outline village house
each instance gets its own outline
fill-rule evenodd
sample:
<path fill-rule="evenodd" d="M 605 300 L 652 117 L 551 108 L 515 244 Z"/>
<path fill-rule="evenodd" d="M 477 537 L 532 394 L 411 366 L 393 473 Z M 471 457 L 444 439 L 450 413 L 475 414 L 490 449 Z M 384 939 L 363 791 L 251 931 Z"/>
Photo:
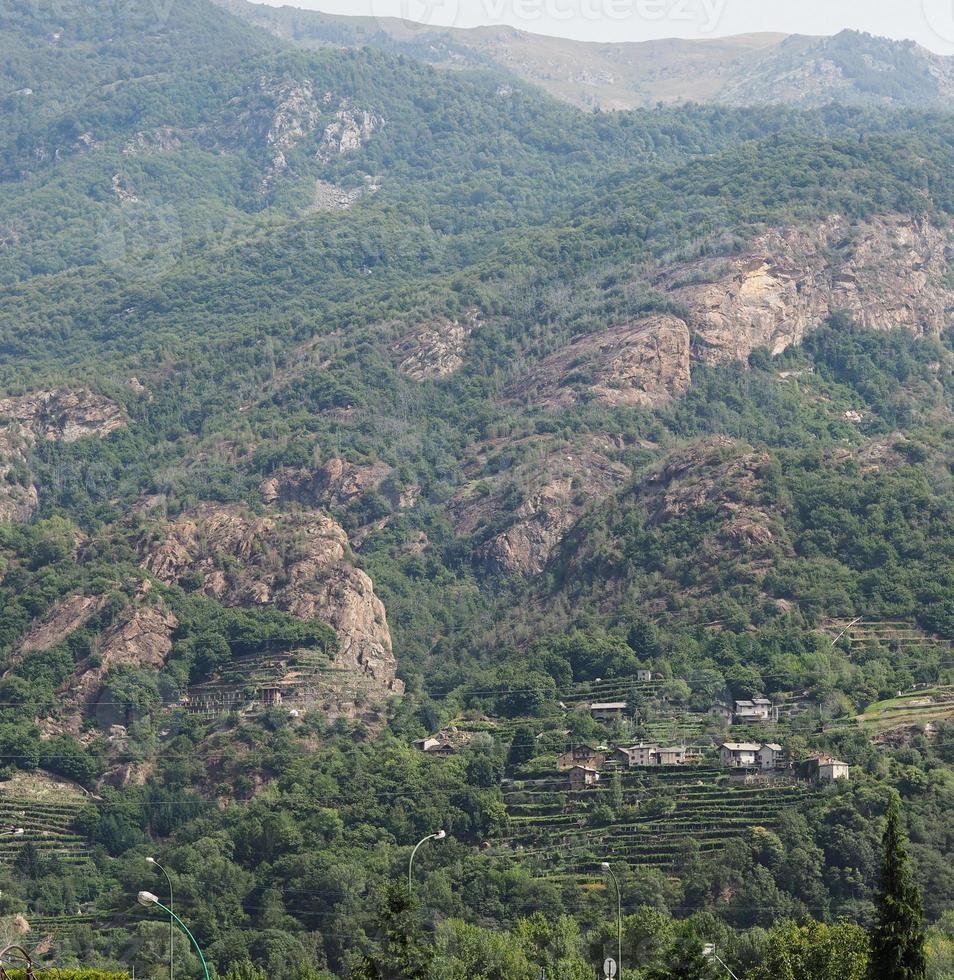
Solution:
<path fill-rule="evenodd" d="M 783 759 L 784 755 L 782 746 L 776 743 L 766 743 L 759 748 L 756 754 L 756 761 L 760 769 L 764 771 L 769 771 L 777 769 L 783 764 Z"/>
<path fill-rule="evenodd" d="M 636 678 L 638 682 L 651 682 L 652 678 L 652 672 L 648 669 L 638 669 L 636 673 Z"/>
<path fill-rule="evenodd" d="M 686 746 L 662 747 L 652 743 L 641 743 L 630 747 L 619 747 L 614 750 L 613 756 L 614 760 L 629 768 L 680 765 L 685 763 L 687 755 Z"/>
<path fill-rule="evenodd" d="M 772 719 L 773 711 L 773 703 L 769 700 L 762 697 L 750 700 L 736 700 L 734 708 L 735 721 L 740 724 L 749 723 L 763 723 Z"/>
<path fill-rule="evenodd" d="M 580 765 L 591 768 L 598 769 L 604 764 L 605 754 L 595 747 L 587 745 L 579 745 L 572 748 L 558 757 L 557 763 L 560 770 L 565 771 Z"/>
<path fill-rule="evenodd" d="M 849 779 L 849 765 L 823 753 L 816 753 L 799 767 L 801 776 L 820 782 L 833 782 L 840 779 Z"/>
<path fill-rule="evenodd" d="M 655 765 L 655 754 L 659 748 L 656 744 L 640 743 L 640 744 L 628 747 L 618 747 L 613 751 L 614 759 L 629 768 L 650 766 Z"/>
<path fill-rule="evenodd" d="M 656 764 L 662 766 L 666 766 L 681 765 L 685 763 L 686 759 L 687 750 L 685 746 L 675 746 L 673 747 L 660 747 L 655 754 Z"/>
<path fill-rule="evenodd" d="M 461 731 L 452 725 L 432 736 L 415 740 L 412 744 L 420 751 L 433 755 L 445 757 L 457 755 L 466 744 L 472 740 L 474 736 L 471 732 Z"/>
<path fill-rule="evenodd" d="M 413 744 L 419 750 L 428 754 L 444 757 L 448 757 L 457 754 L 457 748 L 450 742 L 442 738 L 434 736 L 415 740 Z"/>
<path fill-rule="evenodd" d="M 568 771 L 569 786 L 571 790 L 581 790 L 597 784 L 600 779 L 600 774 L 596 769 L 585 766 L 575 766 Z"/>
<path fill-rule="evenodd" d="M 732 722 L 734 714 L 733 709 L 728 705 L 720 701 L 712 705 L 708 712 L 709 716 L 721 718 L 726 721 Z"/>
<path fill-rule="evenodd" d="M 719 751 L 721 764 L 726 768 L 754 768 L 756 764 L 756 756 L 761 747 L 761 743 L 733 742 L 727 742 L 720 746 Z"/>
<path fill-rule="evenodd" d="M 833 759 L 827 761 L 819 764 L 818 769 L 818 777 L 820 781 L 824 781 L 833 782 L 839 779 L 849 780 L 849 767 L 846 763 Z"/>
<path fill-rule="evenodd" d="M 616 702 L 596 703 L 590 704 L 590 714 L 595 720 L 604 721 L 610 721 L 615 720 L 624 716 L 627 710 L 628 704 L 624 701 Z"/>

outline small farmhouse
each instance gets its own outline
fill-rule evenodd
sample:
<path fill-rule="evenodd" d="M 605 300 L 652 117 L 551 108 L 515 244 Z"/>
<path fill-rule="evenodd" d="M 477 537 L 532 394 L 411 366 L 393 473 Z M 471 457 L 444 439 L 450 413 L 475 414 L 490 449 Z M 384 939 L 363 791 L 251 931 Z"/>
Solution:
<path fill-rule="evenodd" d="M 708 714 L 712 717 L 716 717 L 721 718 L 729 722 L 733 720 L 734 713 L 732 707 L 720 701 L 713 704 L 709 709 Z"/>
<path fill-rule="evenodd" d="M 772 719 L 773 711 L 773 703 L 769 700 L 762 697 L 750 700 L 735 700 L 734 713 L 736 722 L 741 724 L 766 722 Z"/>
<path fill-rule="evenodd" d="M 651 766 L 656 764 L 655 757 L 659 747 L 655 744 L 641 743 L 630 747 L 619 747 L 614 750 L 614 759 L 621 764 L 630 768 Z"/>
<path fill-rule="evenodd" d="M 761 747 L 761 743 L 733 742 L 727 742 L 720 746 L 719 751 L 721 764 L 726 768 L 755 768 L 757 753 Z"/>
<path fill-rule="evenodd" d="M 833 782 L 840 779 L 849 779 L 849 765 L 823 753 L 816 753 L 801 767 L 802 775 L 820 782 Z"/>
<path fill-rule="evenodd" d="M 590 704 L 590 714 L 594 719 L 602 721 L 611 721 L 624 716 L 627 710 L 628 704 L 624 701 L 616 702 L 596 703 Z"/>
<path fill-rule="evenodd" d="M 686 763 L 687 753 L 687 748 L 683 746 L 662 747 L 652 743 L 641 743 L 630 747 L 620 747 L 614 750 L 613 757 L 615 761 L 629 768 L 680 765 Z"/>
<path fill-rule="evenodd" d="M 765 743 L 760 747 L 756 753 L 756 761 L 759 768 L 764 771 L 770 771 L 780 768 L 783 763 L 784 755 L 782 746 L 776 743 Z"/>
<path fill-rule="evenodd" d="M 847 763 L 831 759 L 823 763 L 820 763 L 818 767 L 818 777 L 820 781 L 833 782 L 840 779 L 849 780 L 849 767 Z"/>
<path fill-rule="evenodd" d="M 674 746 L 672 747 L 660 747 L 656 753 L 656 765 L 665 766 L 681 765 L 685 763 L 686 759 L 687 750 L 685 746 Z"/>
<path fill-rule="evenodd" d="M 581 790 L 597 784 L 600 779 L 600 774 L 596 769 L 585 766 L 575 766 L 568 771 L 569 786 L 571 790 Z"/>
<path fill-rule="evenodd" d="M 420 739 L 414 741 L 414 746 L 419 750 L 428 754 L 440 756 L 451 756 L 457 754 L 457 749 L 451 742 L 439 737 L 428 737 Z"/>
<path fill-rule="evenodd" d="M 636 678 L 638 682 L 651 682 L 652 678 L 652 672 L 648 669 L 638 669 L 636 673 Z"/>
<path fill-rule="evenodd" d="M 598 769 L 604 764 L 605 754 L 595 747 L 587 745 L 578 745 L 559 756 L 557 762 L 559 770 L 564 771 L 580 765 L 592 768 Z"/>

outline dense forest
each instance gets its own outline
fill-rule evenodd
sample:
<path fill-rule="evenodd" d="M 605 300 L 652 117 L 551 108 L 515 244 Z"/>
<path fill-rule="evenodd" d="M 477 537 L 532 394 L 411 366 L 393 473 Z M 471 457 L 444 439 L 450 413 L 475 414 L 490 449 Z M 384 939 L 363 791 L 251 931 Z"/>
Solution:
<path fill-rule="evenodd" d="M 949 813 L 954 797 L 954 281 L 950 273 L 954 118 L 946 113 L 855 106 L 730 108 L 699 104 L 616 113 L 581 113 L 496 70 L 443 72 L 398 50 L 296 50 L 203 1 L 41 4 L 16 0 L 0 9 L 0 806 L 0 926 L 47 964 L 160 978 L 168 968 L 167 920 L 135 902 L 138 891 L 174 889 L 175 905 L 219 978 L 587 978 L 620 941 L 628 978 L 715 977 L 708 942 L 740 977 L 863 978 L 878 932 L 883 838 L 906 836 L 913 880 L 923 897 L 928 977 L 954 977 L 954 880 Z M 609 764 L 589 786 L 573 786 L 561 761 L 569 749 L 600 754 L 642 743 L 681 746 L 691 761 L 644 772 Z M 738 782 L 719 763 L 720 743 L 780 744 L 784 767 Z M 838 50 L 871 92 L 895 90 L 848 35 Z M 719 706 L 765 698 L 776 713 L 766 727 L 719 716 Z M 198 975 L 201 964 L 184 934 L 175 941 L 178 969 Z M 816 777 L 827 757 L 851 768 L 849 780 Z"/>

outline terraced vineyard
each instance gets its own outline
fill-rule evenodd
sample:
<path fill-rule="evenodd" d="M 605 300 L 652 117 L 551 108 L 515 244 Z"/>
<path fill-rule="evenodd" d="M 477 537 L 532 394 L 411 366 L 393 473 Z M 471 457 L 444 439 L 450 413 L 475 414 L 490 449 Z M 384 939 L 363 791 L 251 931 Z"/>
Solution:
<path fill-rule="evenodd" d="M 41 857 L 55 856 L 66 864 L 81 864 L 91 857 L 86 839 L 75 832 L 75 821 L 84 804 L 77 802 L 59 802 L 22 799 L 0 795 L 0 833 L 6 836 L 0 836 L 0 862 L 7 863 L 12 861 L 29 842 Z M 24 834 L 16 837 L 9 833 L 15 828 L 24 828 Z"/>
<path fill-rule="evenodd" d="M 914 691 L 894 698 L 872 704 L 860 715 L 852 720 L 872 732 L 885 732 L 895 728 L 923 726 L 949 718 L 954 717 L 954 686 L 941 686 L 932 688 Z"/>
<path fill-rule="evenodd" d="M 827 624 L 826 630 L 842 637 L 842 641 L 853 651 L 858 651 L 871 642 L 890 648 L 901 649 L 908 647 L 920 647 L 936 649 L 949 656 L 954 650 L 952 641 L 926 633 L 913 624 L 899 621 L 833 620 Z"/>
<path fill-rule="evenodd" d="M 612 822 L 602 819 L 596 804 L 611 802 L 611 790 L 607 779 L 597 787 L 575 792 L 566 789 L 566 780 L 558 778 L 506 784 L 505 795 L 510 823 L 510 835 L 499 842 L 500 847 L 520 856 L 531 869 L 546 877 L 585 879 L 598 876 L 598 862 L 609 857 L 635 866 L 672 868 L 688 837 L 697 842 L 704 853 L 719 850 L 732 838 L 747 834 L 757 827 L 773 828 L 785 810 L 798 804 L 814 791 L 809 785 L 785 778 L 753 785 L 731 785 L 726 771 L 713 768 L 675 768 L 662 770 L 627 772 L 621 775 L 622 801 Z"/>

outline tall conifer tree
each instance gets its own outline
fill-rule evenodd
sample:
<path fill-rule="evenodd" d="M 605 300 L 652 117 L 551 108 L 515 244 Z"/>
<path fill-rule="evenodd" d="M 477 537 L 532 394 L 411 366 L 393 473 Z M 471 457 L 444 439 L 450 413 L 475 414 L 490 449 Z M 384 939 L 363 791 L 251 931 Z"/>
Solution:
<path fill-rule="evenodd" d="M 871 980 L 924 980 L 926 973 L 925 937 L 923 929 L 923 904 L 920 892 L 913 880 L 907 854 L 906 839 L 902 825 L 900 798 L 895 796 L 888 810 L 888 819 L 883 841 L 883 861 L 879 891 L 876 898 L 877 920 L 871 936 L 871 956 L 869 973 Z"/>

